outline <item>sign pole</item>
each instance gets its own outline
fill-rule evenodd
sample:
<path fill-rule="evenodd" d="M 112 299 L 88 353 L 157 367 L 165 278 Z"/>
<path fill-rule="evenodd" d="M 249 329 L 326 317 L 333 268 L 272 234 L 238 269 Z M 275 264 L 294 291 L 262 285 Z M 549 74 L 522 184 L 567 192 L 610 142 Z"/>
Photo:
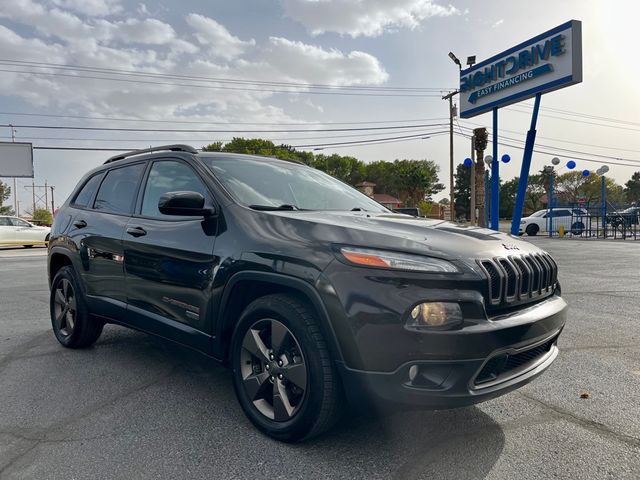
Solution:
<path fill-rule="evenodd" d="M 475 166 L 476 162 L 475 155 L 475 135 L 472 135 L 471 140 L 471 156 L 472 164 L 470 170 L 470 222 L 472 226 L 476 224 L 476 201 L 475 197 L 476 193 L 475 172 Z"/>
<path fill-rule="evenodd" d="M 496 106 L 493 110 L 493 129 L 492 134 L 493 138 L 492 142 L 493 144 L 493 158 L 491 164 L 491 229 L 498 231 L 499 229 L 499 191 L 500 187 L 499 182 L 499 171 L 498 148 L 498 109 Z"/>
<path fill-rule="evenodd" d="M 489 173 L 486 169 L 484 176 L 485 194 L 485 202 L 484 207 L 485 219 L 483 227 L 489 228 L 490 210 L 489 212 L 490 198 L 490 188 Z"/>
<path fill-rule="evenodd" d="M 519 233 L 520 225 L 528 181 L 529 174 L 536 134 L 536 126 L 541 97 L 541 93 L 536 93 L 535 98 L 530 128 L 527 134 L 519 183 L 514 212 L 512 221 L 511 234 L 517 236 Z"/>

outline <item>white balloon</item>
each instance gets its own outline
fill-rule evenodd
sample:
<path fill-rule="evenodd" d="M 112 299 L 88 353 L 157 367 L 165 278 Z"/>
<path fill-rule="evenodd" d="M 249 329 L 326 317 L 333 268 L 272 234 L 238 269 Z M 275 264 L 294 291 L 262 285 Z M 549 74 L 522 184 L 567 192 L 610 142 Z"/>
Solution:
<path fill-rule="evenodd" d="M 609 167 L 606 165 L 605 165 L 601 167 L 602 173 L 607 173 L 609 171 Z"/>
<path fill-rule="evenodd" d="M 559 165 L 560 163 L 560 159 L 558 157 L 554 157 L 551 161 L 553 165 Z"/>
<path fill-rule="evenodd" d="M 604 167 L 601 167 L 597 169 L 596 172 L 597 175 L 602 175 L 604 173 L 603 168 Z"/>
<path fill-rule="evenodd" d="M 487 165 L 491 165 L 492 161 L 493 161 L 493 157 L 490 155 L 486 155 L 488 156 L 485 156 L 484 160 Z"/>

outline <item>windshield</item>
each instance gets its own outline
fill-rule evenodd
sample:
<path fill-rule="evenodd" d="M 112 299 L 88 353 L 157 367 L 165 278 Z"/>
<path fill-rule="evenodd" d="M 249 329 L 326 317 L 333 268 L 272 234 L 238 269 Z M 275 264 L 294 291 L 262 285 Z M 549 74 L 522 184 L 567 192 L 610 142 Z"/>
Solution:
<path fill-rule="evenodd" d="M 243 205 L 255 207 L 278 207 L 285 206 L 289 209 L 312 210 L 337 210 L 341 211 L 360 210 L 374 212 L 388 212 L 388 210 L 373 200 L 349 186 L 318 170 L 291 162 L 254 159 L 220 158 L 202 156 L 202 160 L 212 171 L 234 198 Z"/>

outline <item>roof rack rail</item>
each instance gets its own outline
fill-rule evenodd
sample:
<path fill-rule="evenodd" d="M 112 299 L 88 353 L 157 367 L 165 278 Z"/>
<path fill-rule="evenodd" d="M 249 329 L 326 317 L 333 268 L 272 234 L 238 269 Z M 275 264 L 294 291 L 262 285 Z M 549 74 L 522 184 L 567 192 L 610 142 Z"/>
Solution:
<path fill-rule="evenodd" d="M 159 151 L 181 151 L 196 154 L 199 152 L 192 147 L 188 145 L 180 144 L 174 144 L 172 145 L 167 145 L 155 147 L 144 149 L 135 150 L 114 156 L 108 159 L 104 164 L 106 164 L 126 158 L 131 156 L 154 152 Z"/>

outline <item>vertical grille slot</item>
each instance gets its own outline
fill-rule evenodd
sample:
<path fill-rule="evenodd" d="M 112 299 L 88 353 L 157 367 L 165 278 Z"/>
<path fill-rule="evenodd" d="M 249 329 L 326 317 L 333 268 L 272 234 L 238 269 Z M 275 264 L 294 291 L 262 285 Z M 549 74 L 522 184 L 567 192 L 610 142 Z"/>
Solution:
<path fill-rule="evenodd" d="M 512 302 L 515 298 L 517 293 L 519 284 L 517 272 L 511 263 L 505 258 L 502 258 L 497 260 L 499 264 L 503 269 L 506 276 L 505 301 L 508 303 Z"/>
<path fill-rule="evenodd" d="M 486 261 L 482 261 L 481 264 L 488 276 L 489 282 L 489 297 L 492 304 L 499 304 L 501 300 L 502 294 L 502 276 L 499 271 L 499 270 L 493 262 L 488 260 Z"/>
<path fill-rule="evenodd" d="M 521 277 L 520 288 L 520 298 L 523 299 L 527 298 L 530 296 L 532 280 L 532 270 L 528 265 L 522 258 L 518 257 L 512 257 L 511 260 L 516 266 L 520 272 Z"/>
<path fill-rule="evenodd" d="M 540 288 L 542 272 L 539 264 L 533 255 L 525 257 L 525 259 L 529 265 L 533 272 L 533 280 L 531 288 L 531 292 L 532 294 L 536 293 L 540 293 Z"/>

